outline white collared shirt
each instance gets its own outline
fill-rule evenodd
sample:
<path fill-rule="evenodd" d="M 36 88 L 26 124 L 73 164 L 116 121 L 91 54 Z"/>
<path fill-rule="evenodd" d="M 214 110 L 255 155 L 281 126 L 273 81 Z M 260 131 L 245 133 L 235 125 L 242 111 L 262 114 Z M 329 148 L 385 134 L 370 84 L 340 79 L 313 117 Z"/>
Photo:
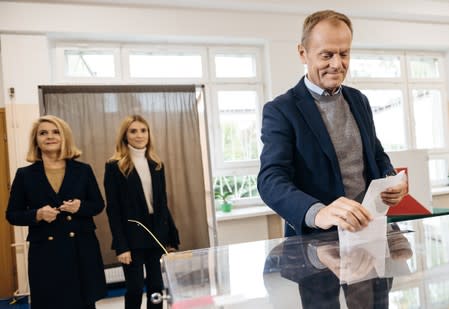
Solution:
<path fill-rule="evenodd" d="M 311 91 L 319 95 L 324 96 L 331 96 L 340 93 L 342 86 L 341 88 L 341 84 L 338 89 L 334 94 L 330 94 L 327 90 L 321 88 L 308 79 L 307 75 L 305 75 L 304 80 L 306 87 Z"/>

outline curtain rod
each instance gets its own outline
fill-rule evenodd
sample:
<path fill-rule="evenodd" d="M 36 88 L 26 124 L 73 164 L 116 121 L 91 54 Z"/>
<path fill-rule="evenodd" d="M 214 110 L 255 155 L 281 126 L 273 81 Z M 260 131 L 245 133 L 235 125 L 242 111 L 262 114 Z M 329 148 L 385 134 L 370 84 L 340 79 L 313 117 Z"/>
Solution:
<path fill-rule="evenodd" d="M 190 85 L 39 85 L 38 87 L 41 92 L 42 90 L 42 95 L 53 93 L 102 93 L 133 92 L 193 92 L 197 88 L 205 88 L 204 84 L 192 84 Z"/>

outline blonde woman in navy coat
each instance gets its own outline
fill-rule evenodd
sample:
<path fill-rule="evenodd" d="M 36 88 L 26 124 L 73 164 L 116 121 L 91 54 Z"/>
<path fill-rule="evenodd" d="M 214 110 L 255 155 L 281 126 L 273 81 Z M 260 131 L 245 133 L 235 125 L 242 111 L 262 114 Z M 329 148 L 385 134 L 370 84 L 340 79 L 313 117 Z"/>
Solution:
<path fill-rule="evenodd" d="M 112 158 L 106 163 L 104 181 L 107 203 L 107 212 L 113 237 L 112 247 L 116 252 L 118 260 L 122 264 L 126 282 L 125 309 L 140 309 L 142 300 L 143 288 L 146 284 L 147 294 L 147 308 L 162 308 L 162 304 L 152 304 L 150 300 L 151 293 L 162 292 L 163 286 L 160 264 L 159 260 L 164 252 L 160 245 L 168 251 L 177 249 L 179 244 L 178 232 L 167 205 L 165 176 L 163 165 L 154 148 L 154 140 L 151 135 L 149 125 L 143 117 L 135 115 L 126 117 L 121 125 L 118 133 L 115 152 Z M 139 221 L 153 233 L 157 240 L 147 233 L 143 227 L 129 220 Z M 144 279 L 143 266 L 146 271 L 146 279 Z"/>
<path fill-rule="evenodd" d="M 103 265 L 99 246 L 95 233 L 95 225 L 92 217 L 100 213 L 105 206 L 91 167 L 75 160 L 81 153 L 74 144 L 71 131 L 67 123 L 57 117 L 48 115 L 40 118 L 32 125 L 27 160 L 33 164 L 18 169 L 12 185 L 6 216 L 10 224 L 30 227 L 27 239 L 29 243 L 28 266 L 29 283 L 32 309 L 87 309 L 95 308 L 95 302 L 106 295 L 106 285 Z"/>

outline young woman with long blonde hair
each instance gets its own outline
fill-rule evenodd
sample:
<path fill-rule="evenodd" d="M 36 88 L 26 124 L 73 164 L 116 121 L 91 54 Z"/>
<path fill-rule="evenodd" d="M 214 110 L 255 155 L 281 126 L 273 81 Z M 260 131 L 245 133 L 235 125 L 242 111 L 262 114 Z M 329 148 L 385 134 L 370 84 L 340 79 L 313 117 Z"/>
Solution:
<path fill-rule="evenodd" d="M 179 244 L 178 232 L 167 205 L 166 186 L 165 180 L 164 167 L 154 148 L 154 141 L 147 121 L 139 115 L 133 115 L 125 118 L 122 122 L 117 136 L 114 154 L 106 164 L 104 181 L 107 203 L 107 212 L 113 239 L 112 247 L 116 252 L 118 260 L 122 264 L 126 282 L 125 309 L 140 309 L 144 284 L 146 285 L 147 295 L 147 308 L 162 308 L 162 304 L 152 304 L 150 300 L 151 293 L 162 292 L 163 286 L 159 259 L 164 252 L 177 249 Z M 148 234 L 141 224 L 150 230 L 154 237 Z M 146 278 L 144 279 L 143 265 L 146 271 Z"/>

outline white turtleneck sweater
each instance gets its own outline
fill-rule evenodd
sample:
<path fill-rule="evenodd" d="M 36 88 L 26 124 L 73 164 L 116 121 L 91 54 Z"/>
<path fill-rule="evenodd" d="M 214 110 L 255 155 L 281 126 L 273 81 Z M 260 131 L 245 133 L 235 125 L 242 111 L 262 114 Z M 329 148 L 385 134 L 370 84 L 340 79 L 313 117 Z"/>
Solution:
<path fill-rule="evenodd" d="M 144 192 L 145 198 L 148 208 L 150 214 L 154 213 L 153 205 L 153 201 L 152 180 L 150 170 L 148 162 L 145 156 L 146 148 L 141 149 L 137 149 L 133 147 L 128 144 L 132 161 L 141 181 L 143 190 Z"/>

